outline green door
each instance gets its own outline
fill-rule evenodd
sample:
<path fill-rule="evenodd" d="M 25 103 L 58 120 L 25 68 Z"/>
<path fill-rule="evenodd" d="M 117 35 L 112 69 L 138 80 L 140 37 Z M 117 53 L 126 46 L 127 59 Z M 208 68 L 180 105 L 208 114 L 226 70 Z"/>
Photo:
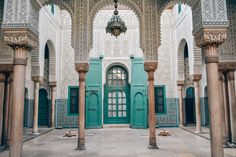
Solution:
<path fill-rule="evenodd" d="M 132 61 L 132 69 L 131 88 L 131 127 L 134 128 L 147 128 L 147 74 L 144 70 L 144 66 L 143 59 L 141 58 L 133 58 Z"/>
<path fill-rule="evenodd" d="M 113 66 L 108 70 L 107 75 L 107 84 L 105 85 L 104 94 L 104 124 L 126 124 L 130 122 L 130 101 L 129 96 L 130 98 L 130 93 L 128 82 L 128 76 L 127 72 L 123 67 L 119 66 Z"/>
<path fill-rule="evenodd" d="M 48 95 L 46 90 L 44 89 L 40 89 L 39 92 L 39 102 L 38 117 L 38 125 L 41 126 L 48 126 L 48 119 L 49 113 L 48 109 L 49 111 L 48 102 Z"/>
<path fill-rule="evenodd" d="M 98 91 L 94 90 L 94 91 L 91 90 L 86 92 L 86 128 L 98 128 L 100 124 L 99 121 L 100 117 L 99 106 L 99 100 Z"/>

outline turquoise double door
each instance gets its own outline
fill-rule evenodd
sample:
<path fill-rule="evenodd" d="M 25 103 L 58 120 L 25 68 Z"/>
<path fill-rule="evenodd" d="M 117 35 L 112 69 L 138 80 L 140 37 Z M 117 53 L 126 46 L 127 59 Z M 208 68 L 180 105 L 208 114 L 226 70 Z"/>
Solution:
<path fill-rule="evenodd" d="M 130 124 L 134 128 L 147 128 L 147 78 L 146 73 L 144 70 L 143 59 L 139 58 L 137 59 L 132 59 L 131 86 L 129 83 L 129 76 L 126 68 L 118 65 L 113 66 L 108 69 L 106 73 L 106 82 L 104 86 L 104 94 L 102 88 L 102 59 L 91 59 L 90 64 L 90 69 L 86 81 L 86 128 L 102 128 L 102 123 L 107 124 Z M 105 97 L 102 101 L 102 94 Z"/>

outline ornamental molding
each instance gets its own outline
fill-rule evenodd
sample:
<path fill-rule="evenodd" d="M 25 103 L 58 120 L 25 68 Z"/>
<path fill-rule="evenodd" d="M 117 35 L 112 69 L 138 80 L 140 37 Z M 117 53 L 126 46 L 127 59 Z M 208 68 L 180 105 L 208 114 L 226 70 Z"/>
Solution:
<path fill-rule="evenodd" d="M 43 77 L 41 76 L 32 76 L 31 78 L 33 82 L 37 82 L 42 83 L 43 81 Z"/>
<path fill-rule="evenodd" d="M 193 74 L 192 76 L 192 80 L 195 82 L 199 82 L 202 78 L 202 74 Z"/>

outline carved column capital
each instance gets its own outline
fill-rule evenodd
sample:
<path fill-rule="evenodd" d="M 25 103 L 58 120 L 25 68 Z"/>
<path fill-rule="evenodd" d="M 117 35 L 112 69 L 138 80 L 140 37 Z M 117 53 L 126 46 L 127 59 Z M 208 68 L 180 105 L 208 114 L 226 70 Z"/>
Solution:
<path fill-rule="evenodd" d="M 42 83 L 43 81 L 43 77 L 39 76 L 32 76 L 31 78 L 33 82 L 37 82 Z"/>
<path fill-rule="evenodd" d="M 184 80 L 177 80 L 176 82 L 178 87 L 183 87 L 184 85 Z"/>
<path fill-rule="evenodd" d="M 86 74 L 89 70 L 89 64 L 87 63 L 76 63 L 75 66 L 76 70 L 79 74 L 79 82 L 85 82 L 86 76 Z"/>
<path fill-rule="evenodd" d="M 227 74 L 229 82 L 230 81 L 235 80 L 235 74 L 234 76 L 235 71 L 229 71 Z"/>
<path fill-rule="evenodd" d="M 24 47 L 17 47 L 15 50 L 14 54 L 14 58 L 13 63 L 15 65 L 25 65 L 26 67 L 27 63 L 28 55 L 28 50 Z"/>
<path fill-rule="evenodd" d="M 154 73 L 156 70 L 158 66 L 158 63 L 156 62 L 145 62 L 144 64 L 144 68 L 145 70 L 148 74 L 148 81 L 154 81 Z"/>
<path fill-rule="evenodd" d="M 194 74 L 193 76 L 193 80 L 194 82 L 198 82 L 202 79 L 202 75 L 200 74 Z"/>
<path fill-rule="evenodd" d="M 49 84 L 50 87 L 53 88 L 57 86 L 57 81 L 50 81 Z"/>

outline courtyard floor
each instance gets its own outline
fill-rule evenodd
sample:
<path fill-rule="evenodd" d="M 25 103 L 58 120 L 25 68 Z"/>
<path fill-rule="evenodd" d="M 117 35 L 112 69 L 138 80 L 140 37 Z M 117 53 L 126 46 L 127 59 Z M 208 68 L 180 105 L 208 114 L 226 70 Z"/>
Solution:
<path fill-rule="evenodd" d="M 23 157 L 210 157 L 210 141 L 206 139 L 194 134 L 184 130 L 177 128 L 166 128 L 166 130 L 170 132 L 171 136 L 163 137 L 157 135 L 157 139 L 158 145 L 161 149 L 155 150 L 147 149 L 148 143 L 148 129 L 143 130 L 139 130 L 127 128 L 106 128 L 104 129 L 86 130 L 86 147 L 87 147 L 85 151 L 79 151 L 75 150 L 77 143 L 77 137 L 73 137 L 69 138 L 62 136 L 70 130 L 55 130 L 41 136 L 33 139 L 24 143 L 23 150 Z M 236 157 L 236 149 L 229 148 L 225 150 L 225 157 Z M 0 157 L 8 157 L 8 151 L 0 153 Z M 73 134 L 77 132 L 76 129 L 72 129 Z M 163 128 L 157 130 L 157 134 L 163 129 Z"/>

